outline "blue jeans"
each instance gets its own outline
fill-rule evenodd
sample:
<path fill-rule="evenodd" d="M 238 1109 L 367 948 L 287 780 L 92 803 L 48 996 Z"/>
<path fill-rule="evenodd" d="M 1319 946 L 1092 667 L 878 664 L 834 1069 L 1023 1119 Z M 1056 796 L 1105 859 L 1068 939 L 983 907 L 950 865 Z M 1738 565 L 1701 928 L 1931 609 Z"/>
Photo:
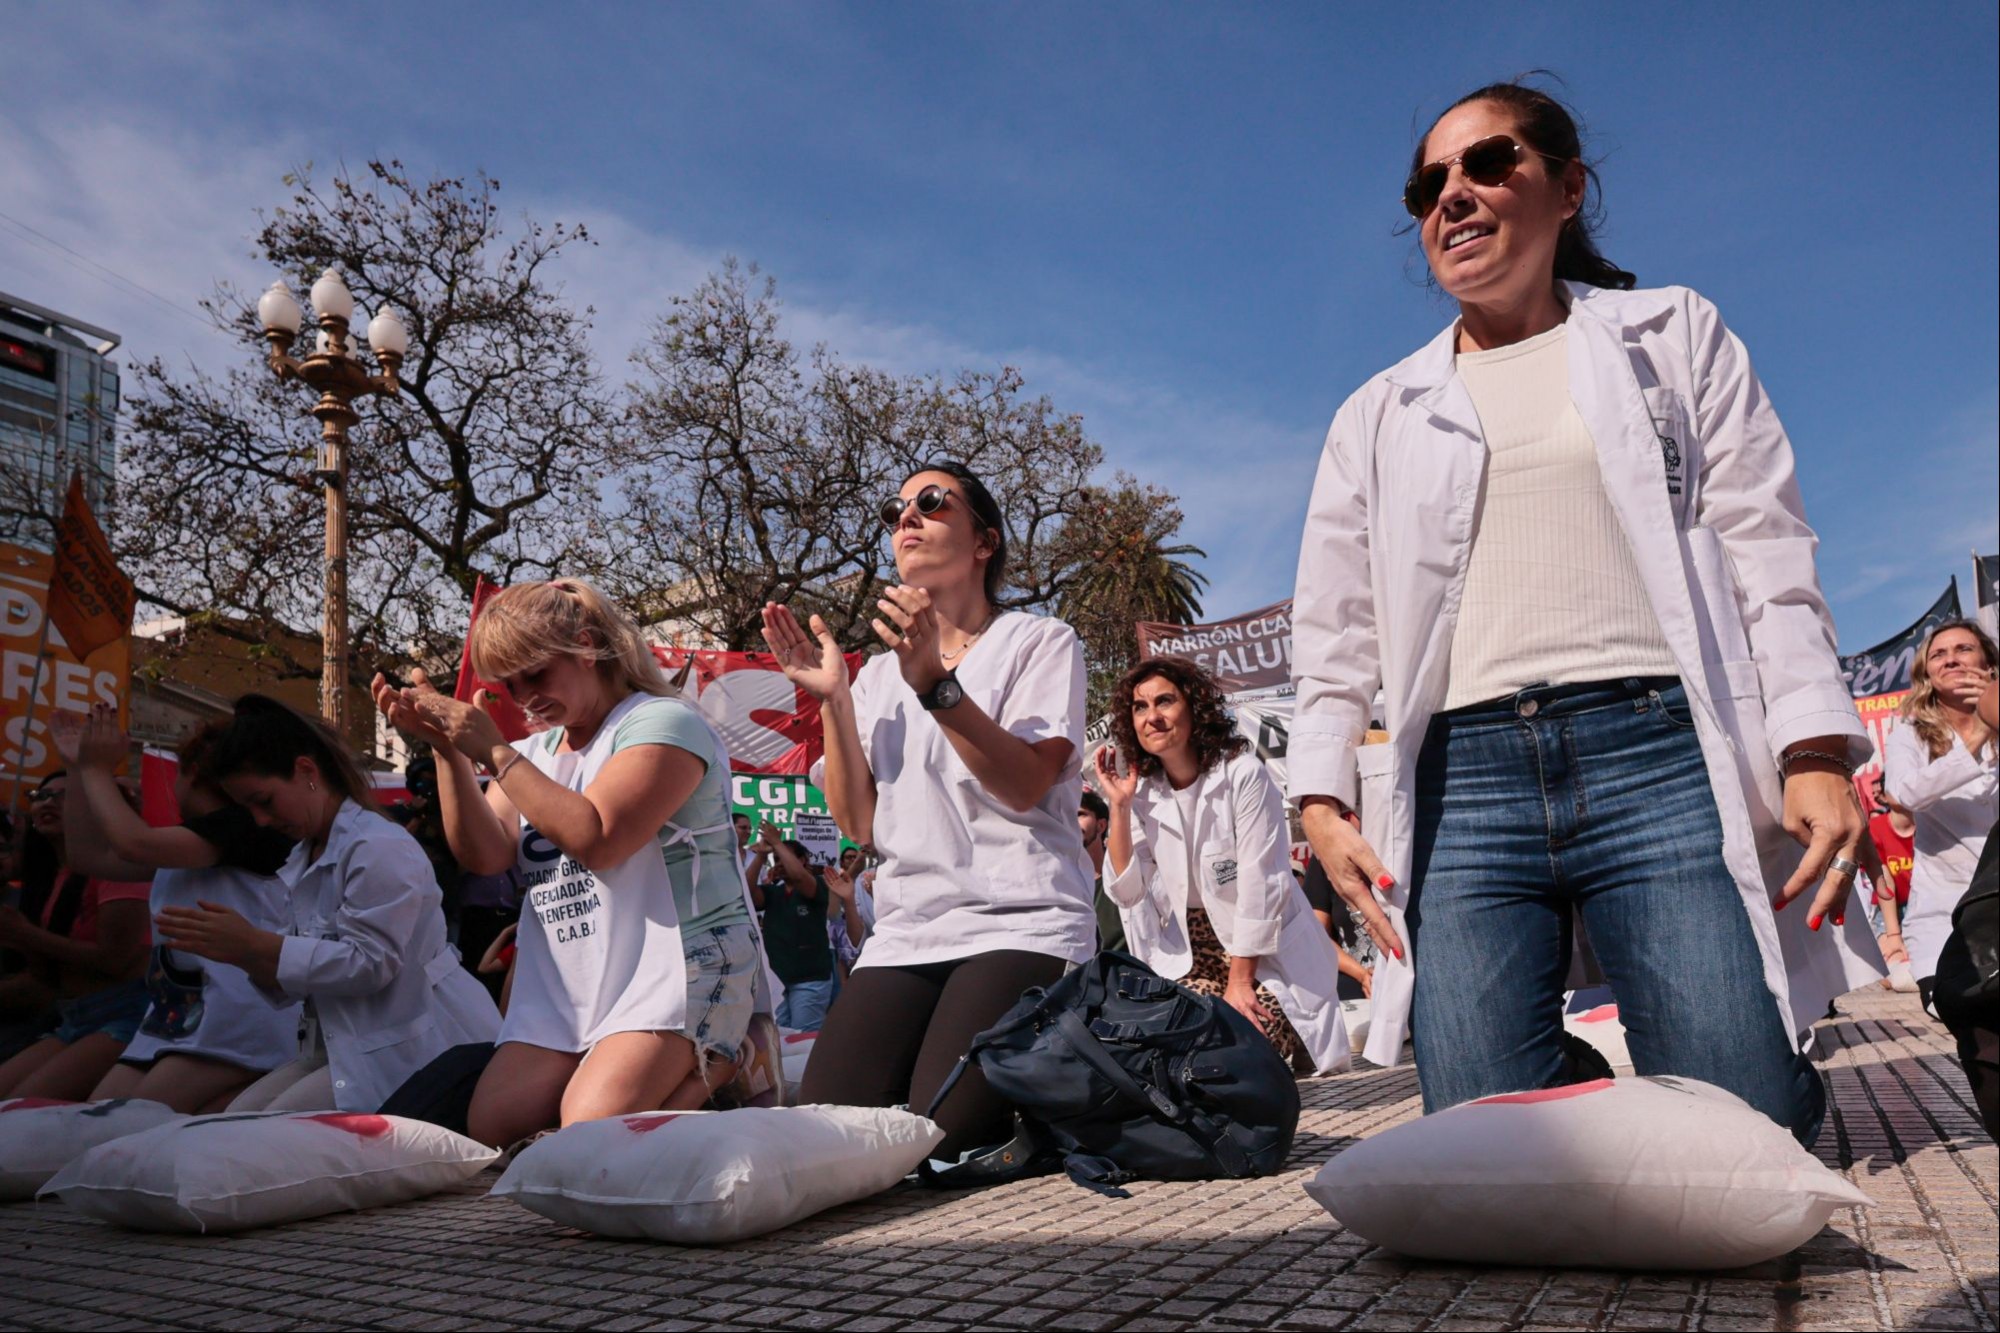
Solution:
<path fill-rule="evenodd" d="M 777 1020 L 782 1027 L 797 1031 L 817 1031 L 822 1027 L 825 1016 L 834 996 L 835 979 L 829 978 L 822 980 L 787 984 L 776 1015 Z"/>
<path fill-rule="evenodd" d="M 1567 1080 L 1561 1001 L 1577 911 L 1619 1003 L 1637 1075 L 1679 1075 L 1714 1084 L 1740 1097 L 1811 1145 L 1824 1117 L 1825 1094 L 1817 1072 L 1795 1049 L 1763 976 L 1763 963 L 1736 885 L 1723 860 L 1721 823 L 1683 688 L 1676 679 L 1530 688 L 1506 699 L 1440 714 L 1430 725 L 1418 760 L 1412 892 L 1407 918 L 1417 962 L 1412 1024 L 1418 1073 L 1427 1112 L 1494 1094 L 1556 1086 Z"/>

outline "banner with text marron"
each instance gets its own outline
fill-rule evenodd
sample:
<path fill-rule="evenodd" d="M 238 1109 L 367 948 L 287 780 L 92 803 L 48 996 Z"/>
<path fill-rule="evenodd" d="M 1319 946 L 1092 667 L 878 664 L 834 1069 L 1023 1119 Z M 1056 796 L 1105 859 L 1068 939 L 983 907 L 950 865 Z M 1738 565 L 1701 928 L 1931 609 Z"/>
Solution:
<path fill-rule="evenodd" d="M 34 779 L 62 765 L 49 741 L 48 718 L 57 709 L 81 711 L 98 702 L 118 707 L 121 726 L 126 723 L 131 668 L 129 638 L 121 636 L 79 659 L 56 626 L 50 625 L 37 687 L 36 652 L 42 641 L 52 570 L 51 554 L 0 542 L 0 779 L 11 780 L 20 772 Z"/>
<path fill-rule="evenodd" d="M 1177 625 L 1155 622 L 1136 622 L 1141 656 L 1171 655 L 1191 658 L 1215 676 L 1225 696 L 1289 687 L 1292 673 L 1292 603 L 1290 599 L 1223 621 L 1197 625 Z"/>

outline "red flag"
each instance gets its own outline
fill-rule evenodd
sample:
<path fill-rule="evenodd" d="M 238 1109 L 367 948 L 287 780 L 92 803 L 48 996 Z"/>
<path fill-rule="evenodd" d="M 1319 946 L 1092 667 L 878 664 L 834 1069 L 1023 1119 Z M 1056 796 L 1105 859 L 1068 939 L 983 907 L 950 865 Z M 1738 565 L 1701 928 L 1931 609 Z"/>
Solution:
<path fill-rule="evenodd" d="M 525 715 L 500 684 L 485 681 L 478 676 L 472 665 L 470 654 L 470 632 L 485 603 L 502 589 L 486 580 L 482 575 L 477 579 L 468 626 L 468 634 L 462 653 L 460 669 L 453 695 L 459 701 L 474 702 L 479 691 L 487 691 L 493 696 L 486 708 L 506 740 L 512 742 L 529 735 L 531 731 Z"/>
<path fill-rule="evenodd" d="M 653 651 L 670 676 L 689 667 L 688 691 L 724 738 L 736 773 L 805 775 L 823 752 L 823 732 L 818 700 L 786 679 L 770 654 L 654 647 Z M 864 658 L 859 652 L 844 655 L 851 680 L 858 673 Z"/>
<path fill-rule="evenodd" d="M 91 512 L 80 474 L 73 474 L 58 525 L 47 605 L 48 620 L 80 662 L 99 648 L 125 637 L 130 631 L 136 598 L 133 585 L 118 568 L 106 538 Z"/>

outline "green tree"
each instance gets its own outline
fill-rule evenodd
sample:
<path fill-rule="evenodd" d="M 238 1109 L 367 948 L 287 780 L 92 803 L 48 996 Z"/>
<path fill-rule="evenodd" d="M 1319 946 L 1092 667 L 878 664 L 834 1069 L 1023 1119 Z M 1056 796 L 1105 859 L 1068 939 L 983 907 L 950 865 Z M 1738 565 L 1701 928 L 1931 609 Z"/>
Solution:
<path fill-rule="evenodd" d="M 1109 488 L 1088 487 L 1078 513 L 1065 528 L 1059 562 L 1069 573 L 1054 604 L 1057 612 L 1077 630 L 1084 642 L 1090 674 L 1089 716 L 1101 716 L 1116 680 L 1138 660 L 1135 621 L 1194 624 L 1202 614 L 1201 596 L 1209 581 L 1187 558 L 1205 558 L 1206 552 L 1193 544 L 1174 541 L 1184 517 L 1173 496 L 1121 472 Z"/>

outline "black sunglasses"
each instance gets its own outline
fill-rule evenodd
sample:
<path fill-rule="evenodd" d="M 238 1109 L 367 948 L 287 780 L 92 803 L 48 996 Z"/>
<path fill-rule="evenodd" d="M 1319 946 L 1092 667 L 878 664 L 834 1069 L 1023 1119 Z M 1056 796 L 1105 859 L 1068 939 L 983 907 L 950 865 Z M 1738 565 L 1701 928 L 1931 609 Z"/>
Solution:
<path fill-rule="evenodd" d="M 1482 186 L 1497 186 L 1509 180 L 1529 151 L 1554 163 L 1564 159 L 1527 148 L 1508 135 L 1497 135 L 1476 142 L 1455 156 L 1425 165 L 1408 178 L 1403 195 L 1404 206 L 1413 218 L 1421 221 L 1435 208 L 1447 184 L 1452 165 L 1461 165 L 1468 179 Z"/>
<path fill-rule="evenodd" d="M 913 499 L 906 500 L 900 496 L 890 497 L 882 502 L 878 511 L 879 518 L 885 528 L 893 530 L 898 524 L 906 508 L 913 504 L 920 515 L 928 517 L 939 513 L 950 500 L 952 493 L 940 485 L 934 483 L 923 487 Z"/>

